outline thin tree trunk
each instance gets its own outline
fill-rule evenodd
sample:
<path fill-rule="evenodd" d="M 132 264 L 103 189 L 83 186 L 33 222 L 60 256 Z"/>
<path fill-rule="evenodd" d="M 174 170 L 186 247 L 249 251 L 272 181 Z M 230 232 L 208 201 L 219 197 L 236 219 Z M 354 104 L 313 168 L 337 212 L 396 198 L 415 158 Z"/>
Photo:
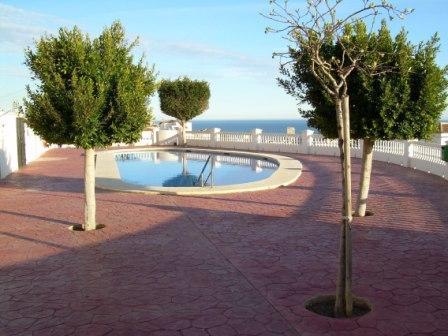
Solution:
<path fill-rule="evenodd" d="M 336 99 L 336 109 L 338 128 L 340 156 L 342 168 L 343 203 L 339 253 L 339 268 L 337 284 L 335 307 L 335 315 L 338 317 L 351 317 L 353 310 L 353 301 L 351 289 L 352 273 L 351 233 L 352 215 L 351 188 L 351 168 L 350 145 L 350 131 L 349 108 L 349 97 L 345 96 L 341 99 Z"/>
<path fill-rule="evenodd" d="M 96 211 L 95 188 L 95 153 L 94 149 L 85 149 L 85 178 L 84 176 L 85 184 L 85 214 L 84 229 L 85 231 L 92 230 L 96 229 Z"/>
<path fill-rule="evenodd" d="M 362 162 L 361 173 L 357 203 L 356 216 L 364 217 L 366 212 L 370 183 L 372 166 L 373 154 L 374 140 L 366 137 L 363 141 L 363 147 Z"/>
<path fill-rule="evenodd" d="M 344 290 L 345 292 L 345 250 L 343 247 L 345 243 L 345 232 L 344 227 L 345 226 L 341 225 L 340 239 L 339 256 L 339 268 L 338 273 L 336 290 L 335 311 L 335 315 L 339 317 L 344 315 L 345 299 Z M 340 156 L 341 171 L 342 173 L 344 169 L 344 152 L 343 143 L 344 135 L 342 130 L 343 126 L 342 99 L 339 98 L 335 100 L 338 137 L 338 144 Z M 342 174 L 342 196 L 344 200 L 345 198 L 344 193 L 345 177 L 343 173 Z M 343 202 L 342 213 L 344 213 L 344 204 Z"/>
<path fill-rule="evenodd" d="M 344 209 L 345 211 L 343 219 L 343 223 L 345 230 L 345 306 L 345 314 L 347 317 L 351 317 L 353 312 L 352 281 L 352 243 L 351 239 L 352 213 L 351 172 L 350 138 L 350 118 L 349 96 L 344 96 L 342 107 L 344 127 L 343 126 L 344 136 L 344 150 L 345 154 L 344 159 L 344 165 L 345 167 L 344 172 L 345 176 Z"/>

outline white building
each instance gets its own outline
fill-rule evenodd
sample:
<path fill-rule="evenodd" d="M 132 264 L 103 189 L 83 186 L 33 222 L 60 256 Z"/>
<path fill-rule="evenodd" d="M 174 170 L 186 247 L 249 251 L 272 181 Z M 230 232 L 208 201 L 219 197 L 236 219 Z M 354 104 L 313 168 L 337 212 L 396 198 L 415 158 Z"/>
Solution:
<path fill-rule="evenodd" d="M 158 123 L 157 130 L 156 143 L 162 145 L 173 145 L 178 144 L 179 139 L 179 135 L 182 129 L 182 127 L 178 120 L 170 120 L 162 121 Z M 188 132 L 192 131 L 192 122 L 190 121 L 185 124 L 185 130 Z"/>
<path fill-rule="evenodd" d="M 174 130 L 181 131 L 182 128 L 180 122 L 174 119 L 170 120 L 160 121 L 157 125 L 160 130 Z M 192 123 L 193 122 L 189 121 L 185 124 L 186 131 L 192 131 Z"/>

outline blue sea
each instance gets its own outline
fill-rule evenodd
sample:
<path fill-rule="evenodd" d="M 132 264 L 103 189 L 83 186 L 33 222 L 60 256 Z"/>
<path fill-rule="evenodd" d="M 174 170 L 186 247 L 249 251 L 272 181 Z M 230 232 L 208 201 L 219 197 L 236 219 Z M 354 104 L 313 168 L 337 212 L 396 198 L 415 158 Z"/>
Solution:
<path fill-rule="evenodd" d="M 297 133 L 308 128 L 305 120 L 301 119 L 291 119 L 287 120 L 282 120 L 192 120 L 192 127 L 194 131 L 212 128 L 219 128 L 223 131 L 232 132 L 249 132 L 255 128 L 260 128 L 266 133 L 286 133 L 287 127 L 294 127 L 296 132 Z"/>

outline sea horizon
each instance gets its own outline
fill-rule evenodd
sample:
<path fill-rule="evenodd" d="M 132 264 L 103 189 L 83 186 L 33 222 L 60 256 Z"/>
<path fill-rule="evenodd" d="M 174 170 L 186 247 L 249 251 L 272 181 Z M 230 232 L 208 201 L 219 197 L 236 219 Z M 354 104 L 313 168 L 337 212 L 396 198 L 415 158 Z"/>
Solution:
<path fill-rule="evenodd" d="M 192 131 L 199 131 L 214 128 L 219 128 L 224 132 L 249 132 L 257 128 L 262 129 L 264 133 L 287 133 L 287 129 L 292 126 L 295 130 L 295 133 L 299 133 L 307 129 L 313 130 L 318 133 L 318 131 L 307 125 L 307 119 L 263 119 L 192 119 Z M 441 119 L 440 122 L 448 122 L 448 120 Z"/>
<path fill-rule="evenodd" d="M 264 119 L 261 118 L 257 119 L 192 119 L 192 127 L 193 131 L 198 131 L 213 128 L 219 128 L 225 132 L 249 132 L 256 128 L 261 129 L 266 133 L 286 133 L 288 127 L 294 127 L 296 134 L 307 129 L 316 130 L 308 126 L 306 119 L 293 119 L 289 118 L 281 119 Z M 448 119 L 441 119 L 440 122 L 448 122 Z"/>
<path fill-rule="evenodd" d="M 192 129 L 195 131 L 213 128 L 219 128 L 223 131 L 230 132 L 248 132 L 256 128 L 261 129 L 266 133 L 286 133 L 288 127 L 294 127 L 295 131 L 299 132 L 309 128 L 307 125 L 307 120 L 303 119 L 200 119 L 196 120 L 192 119 Z"/>

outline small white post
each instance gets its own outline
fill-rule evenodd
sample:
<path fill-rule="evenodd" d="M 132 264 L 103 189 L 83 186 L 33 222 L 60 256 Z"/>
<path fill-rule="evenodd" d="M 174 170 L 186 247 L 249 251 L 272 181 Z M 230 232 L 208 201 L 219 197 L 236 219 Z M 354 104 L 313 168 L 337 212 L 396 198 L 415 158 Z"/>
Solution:
<path fill-rule="evenodd" d="M 157 143 L 158 133 L 159 129 L 158 127 L 154 127 L 152 130 L 152 145 L 156 145 Z"/>
<path fill-rule="evenodd" d="M 221 129 L 219 128 L 213 128 L 211 129 L 210 130 L 210 134 L 211 146 L 214 147 L 219 147 L 218 143 L 220 140 L 220 135 Z"/>
<path fill-rule="evenodd" d="M 414 144 L 415 140 L 408 140 L 404 142 L 404 164 L 406 167 L 410 167 L 412 166 L 411 163 L 412 159 L 414 156 Z"/>
<path fill-rule="evenodd" d="M 313 137 L 314 131 L 308 129 L 303 131 L 300 134 L 301 143 L 304 149 L 304 152 L 308 154 L 311 152 L 311 148 L 313 144 Z"/>
<path fill-rule="evenodd" d="M 261 135 L 263 130 L 261 129 L 256 128 L 251 131 L 252 139 L 253 146 L 255 150 L 259 149 L 260 146 L 259 145 L 261 142 Z"/>

